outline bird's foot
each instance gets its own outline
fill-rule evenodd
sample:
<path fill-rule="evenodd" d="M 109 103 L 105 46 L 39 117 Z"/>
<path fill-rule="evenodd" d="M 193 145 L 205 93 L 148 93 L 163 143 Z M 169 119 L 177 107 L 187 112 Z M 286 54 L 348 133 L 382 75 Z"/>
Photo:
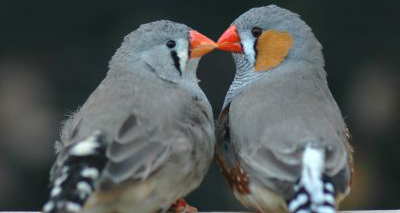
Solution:
<path fill-rule="evenodd" d="M 168 211 L 168 212 L 179 213 L 196 213 L 198 212 L 197 208 L 191 206 L 183 199 L 178 199 L 170 208 Z"/>

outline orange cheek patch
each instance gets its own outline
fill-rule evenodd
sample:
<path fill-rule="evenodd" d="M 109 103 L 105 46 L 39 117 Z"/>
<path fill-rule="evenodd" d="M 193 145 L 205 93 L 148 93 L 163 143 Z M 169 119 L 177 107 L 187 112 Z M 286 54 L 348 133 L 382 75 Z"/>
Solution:
<path fill-rule="evenodd" d="M 256 48 L 257 50 L 257 55 L 255 67 L 255 71 L 266 71 L 277 66 L 282 63 L 291 48 L 293 44 L 293 39 L 291 35 L 287 32 L 283 32 L 272 30 L 267 30 L 262 33 L 258 39 Z"/>

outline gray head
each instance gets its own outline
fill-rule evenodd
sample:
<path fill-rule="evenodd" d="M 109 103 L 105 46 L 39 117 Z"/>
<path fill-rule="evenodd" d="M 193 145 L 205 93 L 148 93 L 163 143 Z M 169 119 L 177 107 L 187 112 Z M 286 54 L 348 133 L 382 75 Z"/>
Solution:
<path fill-rule="evenodd" d="M 320 44 L 312 32 L 311 28 L 296 14 L 290 11 L 273 5 L 251 9 L 237 18 L 219 39 L 217 44 L 219 49 L 233 52 L 233 56 L 237 67 L 235 79 L 228 94 L 233 93 L 232 89 L 247 85 L 260 77 L 272 74 L 288 72 L 292 71 L 289 66 L 300 66 L 308 63 L 314 66 L 323 68 L 324 63 Z"/>
<path fill-rule="evenodd" d="M 126 36 L 122 44 L 110 61 L 110 66 L 109 76 L 119 72 L 134 72 L 146 75 L 155 75 L 160 78 L 167 81 L 177 83 L 186 77 L 195 78 L 195 73 L 199 59 L 203 55 L 209 52 L 216 47 L 215 43 L 209 39 L 185 25 L 166 20 L 162 20 L 141 25 L 139 28 Z"/>

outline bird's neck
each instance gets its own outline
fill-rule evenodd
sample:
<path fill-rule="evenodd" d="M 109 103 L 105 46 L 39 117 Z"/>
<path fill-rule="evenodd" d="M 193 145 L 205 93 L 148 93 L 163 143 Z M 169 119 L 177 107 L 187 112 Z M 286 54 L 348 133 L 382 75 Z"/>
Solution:
<path fill-rule="evenodd" d="M 309 61 L 301 60 L 287 60 L 281 64 L 277 67 L 267 71 L 255 71 L 253 67 L 243 61 L 243 59 L 234 56 L 237 71 L 233 81 L 228 91 L 224 101 L 223 108 L 233 101 L 233 99 L 245 90 L 251 85 L 258 81 L 262 81 L 266 83 L 273 82 L 278 80 L 287 78 L 289 76 L 296 76 L 300 80 L 315 79 L 308 76 L 310 75 L 317 75 L 319 80 L 323 81 L 322 84 L 326 84 L 326 74 L 323 67 L 323 63 L 313 63 Z"/>
<path fill-rule="evenodd" d="M 245 66 L 241 67 L 237 64 L 237 71 L 233 81 L 231 85 L 230 86 L 224 101 L 223 108 L 225 108 L 233 99 L 235 97 L 239 94 L 249 85 L 254 82 L 263 77 L 265 73 L 263 72 L 255 72 L 253 68 Z M 241 70 L 239 71 L 238 69 L 244 69 L 245 67 L 245 70 Z"/>

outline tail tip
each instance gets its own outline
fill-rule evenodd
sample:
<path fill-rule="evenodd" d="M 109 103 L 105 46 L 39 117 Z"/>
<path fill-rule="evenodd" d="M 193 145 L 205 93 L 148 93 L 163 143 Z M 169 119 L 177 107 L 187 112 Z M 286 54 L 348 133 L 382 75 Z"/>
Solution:
<path fill-rule="evenodd" d="M 43 207 L 43 209 L 42 209 L 44 213 L 52 213 L 59 212 L 72 213 L 81 212 L 82 208 L 82 206 L 78 203 L 77 203 L 70 201 L 59 201 L 57 202 L 53 200 L 49 200 Z"/>
<path fill-rule="evenodd" d="M 287 202 L 288 210 L 293 213 L 336 213 L 336 205 L 335 190 L 334 183 L 330 182 L 328 178 L 324 177 L 321 182 L 323 182 L 323 191 L 321 191 L 321 195 L 317 198 L 315 198 L 315 193 L 309 192 L 305 186 L 300 181 L 294 186 L 295 194 L 292 199 Z"/>

